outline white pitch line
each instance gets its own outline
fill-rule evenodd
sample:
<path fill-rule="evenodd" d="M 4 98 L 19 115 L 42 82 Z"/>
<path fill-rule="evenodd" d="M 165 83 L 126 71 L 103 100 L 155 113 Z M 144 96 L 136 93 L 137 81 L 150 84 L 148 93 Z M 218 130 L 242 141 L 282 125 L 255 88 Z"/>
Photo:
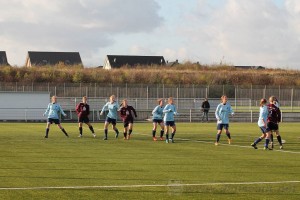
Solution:
<path fill-rule="evenodd" d="M 71 189 L 100 189 L 127 188 L 137 188 L 158 187 L 175 187 L 196 186 L 214 186 L 235 185 L 253 185 L 274 184 L 287 184 L 300 183 L 300 181 L 277 181 L 275 182 L 235 182 L 215 183 L 209 183 L 189 184 L 181 184 L 177 183 L 173 184 L 160 184 L 154 185 L 156 184 L 150 185 L 151 184 L 141 185 L 112 185 L 92 186 L 72 186 L 52 187 L 26 187 L 20 188 L 22 187 L 16 188 L 0 188 L 0 190 L 44 190 Z"/>

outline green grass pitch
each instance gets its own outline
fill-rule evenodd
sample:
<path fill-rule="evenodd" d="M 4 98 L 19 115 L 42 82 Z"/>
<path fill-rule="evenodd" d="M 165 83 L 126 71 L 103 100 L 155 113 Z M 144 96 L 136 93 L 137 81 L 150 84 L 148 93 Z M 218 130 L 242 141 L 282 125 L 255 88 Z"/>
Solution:
<path fill-rule="evenodd" d="M 71 137 L 67 139 L 56 126 L 52 125 L 50 131 L 48 139 L 44 139 L 45 123 L 0 123 L 0 199 L 147 199 L 286 199 L 300 199 L 300 123 L 286 123 L 280 124 L 281 135 L 286 142 L 282 152 L 276 144 L 274 151 L 262 151 L 264 141 L 258 145 L 259 149 L 255 150 L 249 145 L 261 134 L 256 123 L 230 123 L 230 129 L 233 141 L 233 145 L 228 145 L 226 135 L 222 135 L 220 147 L 213 144 L 216 133 L 216 123 L 177 123 L 177 131 L 174 143 L 167 144 L 163 141 L 154 142 L 151 137 L 152 123 L 135 123 L 132 139 L 125 142 L 122 136 L 118 139 L 114 139 L 114 133 L 109 128 L 109 137 L 108 141 L 103 141 L 103 123 L 93 123 L 97 135 L 94 139 L 85 125 L 83 138 L 78 138 L 78 128 L 76 123 L 66 123 L 62 124 Z M 118 127 L 121 133 L 122 124 L 118 123 Z"/>

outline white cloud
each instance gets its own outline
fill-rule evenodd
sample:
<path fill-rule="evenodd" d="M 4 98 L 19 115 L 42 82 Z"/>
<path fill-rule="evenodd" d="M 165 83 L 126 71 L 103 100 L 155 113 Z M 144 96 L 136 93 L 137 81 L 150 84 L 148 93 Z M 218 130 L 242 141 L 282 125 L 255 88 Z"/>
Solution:
<path fill-rule="evenodd" d="M 108 47 L 115 41 L 114 38 L 120 34 L 125 34 L 151 32 L 156 28 L 160 26 L 163 19 L 158 15 L 159 5 L 153 0 L 130 0 L 126 1 L 118 0 L 103 0 L 99 1 L 95 0 L 54 0 L 50 1 L 46 0 L 12 0 L 10 1 L 0 0 L 0 11 L 1 15 L 0 20 L 0 41 L 5 40 L 7 45 L 1 45 L 2 50 L 10 51 L 14 49 L 19 51 L 23 50 L 25 57 L 28 50 L 52 51 L 78 51 L 86 57 L 87 62 L 96 64 L 89 55 L 101 48 Z M 22 57 L 11 57 L 10 63 L 21 65 L 25 62 Z M 105 55 L 98 55 L 101 58 Z"/>

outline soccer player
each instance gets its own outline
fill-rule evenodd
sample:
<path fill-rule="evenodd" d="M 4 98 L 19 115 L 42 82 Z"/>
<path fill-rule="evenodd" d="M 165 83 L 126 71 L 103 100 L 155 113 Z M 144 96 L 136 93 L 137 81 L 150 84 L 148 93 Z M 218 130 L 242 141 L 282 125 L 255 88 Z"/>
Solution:
<path fill-rule="evenodd" d="M 265 138 L 266 138 L 266 136 L 269 141 L 270 132 L 271 134 L 269 127 L 268 129 L 267 125 L 268 109 L 266 105 L 267 101 L 264 97 L 260 102 L 260 110 L 258 122 L 258 125 L 262 133 L 262 135 L 254 141 L 255 142 L 250 145 L 255 149 L 257 149 L 257 147 L 256 145 Z M 265 149 L 269 147 L 267 146 L 265 146 Z"/>
<path fill-rule="evenodd" d="M 110 101 L 105 104 L 102 109 L 100 113 L 100 115 L 103 115 L 103 112 L 108 110 L 109 111 L 106 118 L 104 126 L 104 139 L 102 140 L 106 140 L 108 139 L 107 134 L 108 136 L 108 126 L 111 122 L 112 126 L 112 127 L 115 132 L 115 138 L 118 138 L 119 132 L 116 126 L 117 117 L 118 113 L 119 107 L 116 101 L 115 100 L 115 95 L 111 95 L 113 96 L 110 96 Z"/>
<path fill-rule="evenodd" d="M 272 131 L 270 134 L 271 148 L 273 149 L 274 148 L 273 133 Z M 278 109 L 280 105 L 279 106 L 279 102 L 277 98 L 275 96 L 274 99 L 275 97 L 274 104 Z M 279 143 L 278 137 L 279 139 L 278 135 L 279 136 L 281 137 L 279 131 L 279 123 L 278 125 L 278 130 L 276 131 L 274 131 L 276 135 L 278 141 Z M 281 149 L 283 148 L 282 144 L 281 147 L 280 145 Z"/>
<path fill-rule="evenodd" d="M 269 99 L 269 103 L 267 106 L 268 110 L 267 127 L 271 130 L 269 131 L 273 131 L 277 133 L 278 129 L 278 124 L 281 120 L 281 113 L 279 108 L 277 106 L 276 108 L 275 102 L 276 98 L 273 96 L 272 95 Z M 280 149 L 283 149 L 282 141 L 281 137 L 278 131 L 277 139 L 280 145 Z M 266 140 L 266 145 L 264 146 L 268 146 L 269 140 Z M 271 148 L 273 148 L 272 146 Z"/>
<path fill-rule="evenodd" d="M 119 110 L 121 118 L 122 118 L 124 127 L 124 133 L 123 131 L 124 136 L 124 140 L 129 140 L 132 133 L 133 125 L 133 113 L 136 118 L 137 116 L 136 110 L 131 106 L 129 105 L 128 104 L 127 98 L 122 101 L 121 108 Z"/>
<path fill-rule="evenodd" d="M 168 100 L 168 104 L 164 107 L 163 112 L 165 114 L 164 117 L 164 121 L 166 137 L 166 143 L 169 143 L 169 128 L 170 126 L 172 130 L 172 134 L 170 139 L 173 144 L 174 142 L 174 138 L 176 131 L 176 126 L 174 118 L 174 115 L 178 115 L 176 108 L 174 104 L 174 102 L 173 97 L 169 97 Z"/>
<path fill-rule="evenodd" d="M 163 114 L 163 99 L 159 99 L 157 100 L 158 104 L 154 109 L 152 112 L 153 116 L 153 127 L 152 131 L 153 141 L 157 141 L 156 134 L 157 125 L 159 124 L 161 128 L 160 135 L 160 140 L 163 140 L 164 131 Z"/>
<path fill-rule="evenodd" d="M 61 107 L 57 102 L 57 98 L 56 96 L 52 96 L 51 101 L 51 103 L 49 103 L 47 108 L 43 116 L 48 116 L 46 129 L 46 133 L 45 138 L 48 138 L 49 131 L 50 129 L 50 125 L 53 123 L 55 123 L 67 137 L 69 137 L 67 133 L 63 127 L 61 126 L 59 118 L 59 112 L 66 117 L 67 116 L 64 112 Z"/>
<path fill-rule="evenodd" d="M 89 116 L 90 112 L 90 108 L 88 104 L 87 103 L 87 97 L 85 96 L 82 97 L 82 102 L 77 105 L 76 107 L 76 111 L 78 116 L 79 130 L 79 135 L 78 137 L 82 138 L 83 128 L 82 126 L 84 122 L 85 123 L 87 124 L 94 137 L 96 137 L 93 127 L 90 123 Z"/>
<path fill-rule="evenodd" d="M 230 144 L 232 143 L 231 136 L 229 130 L 229 117 L 230 113 L 233 117 L 234 113 L 228 100 L 226 95 L 223 95 L 221 98 L 221 102 L 217 107 L 215 113 L 215 114 L 217 121 L 217 133 L 215 145 L 219 145 L 219 141 L 221 136 L 222 130 L 224 127 L 227 136 L 228 138 L 228 143 Z"/>

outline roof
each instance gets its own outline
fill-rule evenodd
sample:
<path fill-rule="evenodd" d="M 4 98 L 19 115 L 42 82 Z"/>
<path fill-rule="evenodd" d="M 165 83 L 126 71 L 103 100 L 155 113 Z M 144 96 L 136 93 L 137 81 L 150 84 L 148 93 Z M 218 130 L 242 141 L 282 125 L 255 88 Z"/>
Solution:
<path fill-rule="evenodd" d="M 107 55 L 107 57 L 112 68 L 118 68 L 127 65 L 131 66 L 144 65 L 164 65 L 166 64 L 165 60 L 163 56 L 140 56 L 122 55 Z"/>
<path fill-rule="evenodd" d="M 235 68 L 246 69 L 265 69 L 265 67 L 259 66 L 234 66 Z"/>
<path fill-rule="evenodd" d="M 47 65 L 53 65 L 57 64 L 61 62 L 67 65 L 82 65 L 82 61 L 79 52 L 45 52 L 29 51 L 28 54 L 27 62 L 26 62 L 27 64 L 29 59 L 31 64 L 32 65 L 36 65 L 40 66 Z"/>
<path fill-rule="evenodd" d="M 0 65 L 8 65 L 6 53 L 5 51 L 0 51 Z"/>

